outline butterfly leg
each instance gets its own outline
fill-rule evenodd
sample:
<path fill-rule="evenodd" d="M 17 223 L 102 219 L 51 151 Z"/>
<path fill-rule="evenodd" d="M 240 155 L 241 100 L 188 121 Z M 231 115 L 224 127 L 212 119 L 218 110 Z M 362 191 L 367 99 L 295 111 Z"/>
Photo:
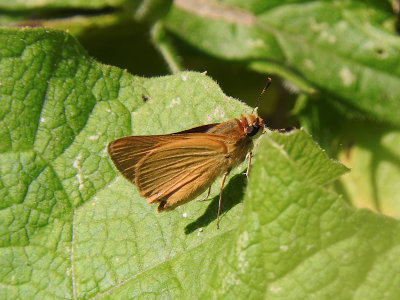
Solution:
<path fill-rule="evenodd" d="M 221 207 L 222 199 L 222 194 L 223 188 L 226 178 L 229 174 L 230 170 L 229 170 L 224 173 L 221 183 L 220 192 L 220 194 L 218 207 L 217 222 L 217 229 L 219 229 L 219 223 Z"/>
<path fill-rule="evenodd" d="M 200 199 L 197 201 L 201 202 L 206 200 L 206 198 L 207 200 L 210 194 L 211 189 L 211 185 L 208 190 L 208 192 L 205 198 Z"/>
<path fill-rule="evenodd" d="M 246 156 L 246 159 L 248 159 L 248 164 L 247 171 L 243 174 L 246 175 L 247 179 L 249 178 L 251 163 L 252 153 L 253 152 L 249 151 Z"/>

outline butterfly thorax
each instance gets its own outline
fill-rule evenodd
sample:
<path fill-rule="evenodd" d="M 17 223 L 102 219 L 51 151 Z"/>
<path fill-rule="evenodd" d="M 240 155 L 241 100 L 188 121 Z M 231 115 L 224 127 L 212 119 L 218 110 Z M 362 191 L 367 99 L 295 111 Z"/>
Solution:
<path fill-rule="evenodd" d="M 240 119 L 234 119 L 218 124 L 206 132 L 224 136 L 225 142 L 227 149 L 226 153 L 227 165 L 234 167 L 241 163 L 245 158 L 247 154 L 253 148 L 253 139 L 262 133 L 262 129 L 264 128 L 264 123 L 263 119 L 253 114 L 249 114 L 245 116 L 241 115 Z"/>

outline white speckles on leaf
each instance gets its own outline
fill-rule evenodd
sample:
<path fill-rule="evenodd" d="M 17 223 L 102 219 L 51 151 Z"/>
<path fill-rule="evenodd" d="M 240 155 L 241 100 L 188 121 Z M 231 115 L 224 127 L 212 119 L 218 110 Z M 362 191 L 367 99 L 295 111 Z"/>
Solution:
<path fill-rule="evenodd" d="M 88 139 L 91 140 L 96 140 L 101 136 L 99 135 L 91 135 L 93 136 L 89 136 Z"/>
<path fill-rule="evenodd" d="M 304 65 L 307 69 L 314 70 L 315 68 L 315 66 L 313 62 L 309 59 L 305 59 L 304 61 Z"/>
<path fill-rule="evenodd" d="M 347 29 L 349 26 L 348 22 L 345 21 L 345 20 L 341 20 L 337 22 L 336 27 L 339 31 L 343 31 L 347 30 Z"/>
<path fill-rule="evenodd" d="M 199 228 L 197 234 L 197 236 L 200 236 L 202 231 L 204 230 L 201 228 Z"/>
<path fill-rule="evenodd" d="M 290 248 L 286 245 L 281 245 L 280 248 L 281 251 L 285 252 Z"/>
<path fill-rule="evenodd" d="M 224 108 L 217 107 L 214 111 L 213 115 L 208 115 L 208 120 L 206 121 L 211 122 L 213 121 L 215 116 L 218 118 L 224 119 L 225 117 L 225 113 L 223 109 Z"/>
<path fill-rule="evenodd" d="M 249 39 L 246 41 L 246 45 L 249 47 L 255 48 L 259 48 L 266 47 L 267 46 L 263 40 L 261 39 Z"/>
<path fill-rule="evenodd" d="M 238 239 L 237 246 L 237 251 L 240 252 L 243 248 L 247 247 L 247 244 L 249 240 L 248 232 L 247 231 L 243 231 L 245 232 L 241 233 Z"/>
<path fill-rule="evenodd" d="M 315 32 L 321 32 L 319 31 L 327 30 L 329 28 L 329 24 L 327 23 L 318 23 L 315 19 L 311 19 L 310 22 L 310 28 Z"/>
<path fill-rule="evenodd" d="M 282 289 L 282 287 L 278 286 L 276 286 L 272 285 L 269 289 L 272 293 L 276 293 L 275 294 L 280 292 Z"/>
<path fill-rule="evenodd" d="M 314 245 L 307 245 L 306 248 L 307 251 L 312 250 L 310 249 L 314 248 Z"/>
<path fill-rule="evenodd" d="M 323 40 L 327 41 L 331 44 L 334 44 L 337 40 L 336 36 L 331 33 L 331 32 L 325 30 L 320 33 L 320 39 Z"/>
<path fill-rule="evenodd" d="M 173 106 L 181 104 L 181 100 L 180 97 L 179 97 L 172 99 L 172 101 L 165 107 L 168 108 L 172 108 Z"/>
<path fill-rule="evenodd" d="M 79 154 L 78 155 L 73 163 L 73 167 L 78 170 L 77 171 L 76 177 L 78 181 L 79 186 L 78 188 L 80 189 L 84 187 L 83 181 L 81 173 L 81 167 L 80 162 L 82 158 L 82 156 L 83 155 Z"/>
<path fill-rule="evenodd" d="M 101 157 L 108 157 L 107 145 L 106 145 L 99 154 Z"/>
<path fill-rule="evenodd" d="M 247 231 L 243 231 L 245 232 L 241 233 L 238 239 L 236 248 L 238 261 L 238 271 L 243 274 L 247 272 L 246 271 L 249 265 L 248 261 L 246 259 L 246 255 L 249 239 L 249 235 Z"/>
<path fill-rule="evenodd" d="M 344 67 L 340 70 L 339 75 L 342 81 L 343 85 L 348 86 L 349 86 L 354 83 L 355 79 L 355 77 L 351 71 L 348 67 Z"/>
<path fill-rule="evenodd" d="M 231 288 L 231 287 L 236 285 L 240 284 L 240 280 L 238 279 L 236 274 L 234 273 L 228 273 L 225 277 L 222 283 L 221 289 L 223 294 L 232 289 Z"/>

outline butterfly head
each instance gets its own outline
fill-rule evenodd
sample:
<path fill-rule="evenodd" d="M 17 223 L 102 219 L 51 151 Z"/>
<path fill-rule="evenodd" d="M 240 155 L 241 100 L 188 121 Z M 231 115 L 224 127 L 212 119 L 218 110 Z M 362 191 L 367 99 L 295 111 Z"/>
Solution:
<path fill-rule="evenodd" d="M 243 127 L 244 132 L 246 136 L 253 137 L 257 135 L 258 133 L 262 133 L 262 130 L 259 129 L 264 129 L 265 125 L 263 119 L 254 114 L 248 114 L 245 116 L 241 115 L 240 122 Z"/>

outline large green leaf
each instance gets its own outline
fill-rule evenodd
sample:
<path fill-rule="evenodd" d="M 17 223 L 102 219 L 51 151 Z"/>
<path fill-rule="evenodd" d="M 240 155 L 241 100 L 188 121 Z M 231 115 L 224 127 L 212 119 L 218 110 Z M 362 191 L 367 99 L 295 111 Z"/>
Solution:
<path fill-rule="evenodd" d="M 215 82 L 203 74 L 187 72 L 165 77 L 148 79 L 136 77 L 116 68 L 102 65 L 89 58 L 81 47 L 68 34 L 42 29 L 2 29 L 0 33 L 0 127 L 1 133 L 0 156 L 1 233 L 0 270 L 1 294 L 8 298 L 156 298 L 224 298 L 341 299 L 397 299 L 399 295 L 399 246 L 398 222 L 389 218 L 351 208 L 337 195 L 327 189 L 325 185 L 347 171 L 340 163 L 330 160 L 302 129 L 284 134 L 270 132 L 260 138 L 256 147 L 249 185 L 241 174 L 245 165 L 234 171 L 224 189 L 221 230 L 215 228 L 219 181 L 212 188 L 212 200 L 205 202 L 193 201 L 171 212 L 157 215 L 154 207 L 138 196 L 137 189 L 118 174 L 107 155 L 106 148 L 109 141 L 125 135 L 169 133 L 201 124 L 225 120 L 251 110 L 240 102 L 226 97 Z"/>
<path fill-rule="evenodd" d="M 400 213 L 399 191 L 396 184 L 400 179 L 399 129 L 391 125 L 364 120 L 346 119 L 345 114 L 340 108 L 331 106 L 315 107 L 314 102 L 306 100 L 299 113 L 302 125 L 317 139 L 322 147 L 329 149 L 353 171 L 340 178 L 340 183 L 335 185 L 338 191 L 343 194 L 346 201 L 359 208 L 367 208 L 386 215 L 398 218 Z"/>
<path fill-rule="evenodd" d="M 352 166 L 352 172 L 348 174 L 341 179 L 342 188 L 346 196 L 346 200 L 358 207 L 364 207 L 397 218 L 400 216 L 400 193 L 396 183 L 400 181 L 400 156 L 399 152 L 400 134 L 399 129 L 386 125 L 384 126 L 371 123 L 364 123 L 356 126 L 353 125 L 348 131 L 347 142 L 346 148 L 341 152 L 339 157 L 350 166 Z"/>
<path fill-rule="evenodd" d="M 263 72 L 274 72 L 296 83 L 308 91 L 312 89 L 328 94 L 355 111 L 362 113 L 370 118 L 399 125 L 400 119 L 398 114 L 400 93 L 400 71 L 398 60 L 400 49 L 400 38 L 394 30 L 394 22 L 390 5 L 382 1 L 290 1 L 248 1 L 209 1 L 203 2 L 180 0 L 175 2 L 174 8 L 169 14 L 165 22 L 167 28 L 187 42 L 209 54 L 228 60 L 239 60 L 247 64 L 250 68 Z M 388 31 L 390 21 L 393 29 Z"/>

